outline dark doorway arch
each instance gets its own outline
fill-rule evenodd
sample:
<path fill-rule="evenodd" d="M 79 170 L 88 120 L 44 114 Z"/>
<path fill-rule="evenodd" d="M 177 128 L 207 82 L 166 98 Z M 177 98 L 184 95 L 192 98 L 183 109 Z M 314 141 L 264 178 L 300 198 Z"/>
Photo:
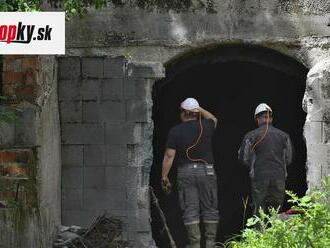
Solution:
<path fill-rule="evenodd" d="M 250 194 L 250 183 L 247 170 L 237 162 L 237 153 L 241 140 L 246 132 L 256 127 L 253 118 L 254 110 L 258 103 L 267 102 L 274 110 L 274 125 L 290 134 L 296 151 L 294 163 L 288 170 L 287 188 L 295 192 L 299 195 L 304 195 L 307 188 L 305 163 L 306 159 L 306 149 L 303 136 L 303 128 L 306 115 L 301 106 L 304 93 L 307 70 L 302 64 L 291 58 L 273 50 L 255 46 L 232 46 L 228 46 L 213 49 L 203 50 L 184 56 L 166 65 L 166 78 L 156 82 L 153 91 L 154 109 L 153 107 L 154 135 L 153 143 L 154 151 L 154 161 L 151 173 L 150 182 L 155 189 L 173 235 L 179 247 L 184 247 L 186 240 L 185 231 L 181 219 L 181 212 L 178 205 L 176 192 L 166 197 L 161 191 L 160 186 L 161 165 L 168 131 L 173 126 L 179 123 L 179 104 L 187 97 L 194 97 L 198 99 L 201 105 L 215 114 L 220 121 L 214 137 L 214 151 L 219 182 L 219 198 L 221 219 L 219 225 L 218 240 L 222 242 L 233 234 L 239 233 L 243 226 L 243 220 L 249 217 L 249 207 L 244 211 L 244 202 Z M 154 237 L 160 247 L 168 247 L 158 231 L 159 224 L 156 219 L 153 223 L 153 231 Z M 175 166 L 170 175 L 172 180 L 175 181 Z M 285 202 L 284 209 L 289 206 Z"/>

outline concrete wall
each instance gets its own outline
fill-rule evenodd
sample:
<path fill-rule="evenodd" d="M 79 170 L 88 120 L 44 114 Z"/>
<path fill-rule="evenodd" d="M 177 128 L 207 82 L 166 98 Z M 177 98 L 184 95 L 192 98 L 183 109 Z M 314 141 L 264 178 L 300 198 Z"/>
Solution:
<path fill-rule="evenodd" d="M 322 178 L 326 176 L 330 177 L 330 132 L 329 134 L 330 126 L 330 73 L 330 59 L 327 59 L 320 62 L 312 68 L 308 74 L 307 85 L 304 101 L 304 108 L 308 114 L 306 119 L 305 130 L 305 134 L 307 145 L 307 169 L 308 167 L 307 179 L 310 189 L 321 186 Z"/>
<path fill-rule="evenodd" d="M 78 225 L 89 226 L 97 216 L 105 212 L 118 217 L 122 220 L 125 232 L 124 237 L 135 247 L 151 247 L 153 243 L 151 236 L 149 218 L 149 173 L 152 161 L 152 151 L 151 92 L 151 87 L 154 80 L 163 76 L 162 66 L 156 63 L 150 64 L 132 64 L 123 57 L 112 58 L 108 57 L 68 57 L 59 59 L 59 97 L 62 139 L 62 224 L 67 225 Z"/>
<path fill-rule="evenodd" d="M 295 1 L 269 0 L 265 1 L 243 0 L 227 0 L 223 1 L 215 1 L 215 13 L 208 13 L 205 9 L 174 11 L 168 11 L 156 8 L 149 11 L 124 5 L 120 7 L 111 6 L 107 9 L 100 12 L 92 12 L 84 19 L 72 19 L 67 26 L 67 55 L 124 55 L 131 56 L 133 60 L 142 61 L 157 61 L 165 63 L 176 57 L 192 51 L 196 48 L 200 49 L 211 46 L 215 46 L 227 43 L 241 43 L 256 44 L 272 48 L 295 58 L 310 67 L 326 55 L 329 44 L 329 2 L 325 0 L 317 1 L 300 0 Z"/>
<path fill-rule="evenodd" d="M 67 56 L 125 56 L 134 61 L 151 61 L 166 64 L 175 62 L 179 58 L 188 58 L 197 51 L 210 50 L 229 44 L 251 44 L 273 49 L 293 58 L 305 65 L 308 69 L 328 58 L 330 45 L 330 3 L 326 0 L 317 1 L 307 0 L 288 1 L 278 0 L 257 1 L 251 0 L 225 0 L 223 1 L 213 1 L 214 5 L 211 12 L 204 8 L 196 8 L 195 3 L 206 3 L 206 1 L 192 1 L 192 5 L 187 9 L 165 10 L 152 5 L 148 10 L 138 8 L 133 4 L 137 1 L 124 1 L 121 6 L 112 5 L 100 12 L 92 11 L 84 19 L 74 18 L 68 23 L 66 35 L 67 49 Z M 325 74 L 327 70 L 324 66 L 323 72 L 317 72 L 316 78 L 315 69 L 310 72 L 308 80 L 304 108 L 308 113 L 305 131 L 308 152 L 308 177 L 309 188 L 320 184 L 320 178 L 328 173 L 329 168 L 328 155 L 329 148 L 327 136 L 327 114 L 315 119 L 315 113 L 319 113 L 318 108 L 327 110 L 327 101 L 323 100 L 327 87 L 320 88 L 319 77 L 322 77 L 322 85 L 328 85 L 329 79 Z M 95 102 L 80 105 L 68 105 L 64 108 L 78 109 L 76 113 L 70 109 L 68 117 L 81 119 L 86 122 L 86 114 L 99 123 L 99 112 L 111 108 L 104 103 Z M 125 114 L 117 111 L 124 108 L 121 103 L 110 104 L 115 108 L 114 115 L 108 116 L 103 111 L 101 123 L 108 121 L 115 117 L 118 121 L 129 118 L 129 111 Z M 84 169 L 72 170 L 72 176 L 77 175 L 84 178 Z M 137 115 L 141 117 L 151 114 L 145 109 Z M 94 174 L 101 174 L 105 171 L 103 166 Z M 78 160 L 80 165 L 86 163 L 80 156 Z M 132 154 L 132 158 L 140 158 L 141 154 Z M 81 153 L 86 150 L 84 145 L 79 148 Z M 110 129 L 121 131 L 116 125 Z M 85 183 L 84 179 L 79 180 L 78 185 Z M 126 101 L 126 110 L 129 109 L 129 101 Z M 101 135 L 99 140 L 108 141 Z M 120 169 L 115 169 L 113 173 L 119 173 Z M 107 179 L 97 180 L 99 184 Z M 95 137 L 87 138 L 91 142 Z M 151 151 L 144 156 L 151 156 Z M 82 198 L 80 190 L 78 196 Z M 132 111 L 132 115 L 138 114 Z"/>

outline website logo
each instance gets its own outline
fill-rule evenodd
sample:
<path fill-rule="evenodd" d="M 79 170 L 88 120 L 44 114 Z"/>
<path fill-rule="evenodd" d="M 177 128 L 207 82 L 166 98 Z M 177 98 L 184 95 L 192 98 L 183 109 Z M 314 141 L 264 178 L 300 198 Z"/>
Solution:
<path fill-rule="evenodd" d="M 0 12 L 0 54 L 58 54 L 60 55 L 65 54 L 65 16 L 64 12 Z"/>

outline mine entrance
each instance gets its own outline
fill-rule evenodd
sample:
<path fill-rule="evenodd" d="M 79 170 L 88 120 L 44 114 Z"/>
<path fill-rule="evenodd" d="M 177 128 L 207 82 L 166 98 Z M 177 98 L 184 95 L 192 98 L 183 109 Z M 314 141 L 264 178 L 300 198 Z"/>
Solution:
<path fill-rule="evenodd" d="M 295 60 L 271 50 L 258 47 L 229 46 L 195 54 L 176 61 L 167 66 L 166 78 L 156 83 L 154 90 L 154 101 L 153 118 L 155 126 L 154 131 L 154 162 L 151 174 L 151 185 L 155 188 L 165 214 L 173 236 L 179 247 L 184 247 L 186 240 L 185 231 L 181 219 L 181 212 L 178 205 L 176 192 L 166 197 L 161 191 L 160 184 L 162 159 L 168 131 L 173 126 L 179 123 L 179 104 L 187 97 L 196 97 L 202 106 L 209 110 L 217 116 L 219 123 L 214 139 L 214 152 L 217 166 L 220 212 L 221 216 L 218 233 L 218 240 L 222 242 L 233 235 L 239 233 L 243 226 L 244 219 L 249 218 L 251 210 L 248 206 L 245 210 L 243 202 L 248 198 L 250 191 L 250 183 L 247 170 L 237 162 L 237 152 L 244 134 L 255 127 L 253 116 L 255 107 L 262 102 L 267 102 L 274 110 L 274 125 L 290 134 L 295 148 L 295 161 L 288 170 L 287 188 L 303 196 L 307 188 L 305 167 L 306 157 L 306 149 L 303 136 L 303 128 L 306 115 L 302 108 L 302 100 L 305 89 L 305 82 L 307 69 Z M 153 224 L 154 237 L 160 247 L 168 247 L 166 241 L 158 231 L 160 223 L 156 220 Z M 170 176 L 175 181 L 175 167 Z M 285 202 L 283 210 L 289 207 Z"/>

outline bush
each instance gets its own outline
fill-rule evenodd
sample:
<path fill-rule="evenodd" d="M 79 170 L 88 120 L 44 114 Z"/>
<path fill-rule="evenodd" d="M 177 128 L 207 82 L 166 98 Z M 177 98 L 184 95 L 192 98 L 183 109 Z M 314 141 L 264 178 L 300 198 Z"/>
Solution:
<path fill-rule="evenodd" d="M 313 191 L 312 193 L 301 198 L 290 192 L 287 192 L 291 198 L 290 202 L 294 204 L 293 210 L 300 214 L 291 215 L 284 219 L 279 217 L 276 210 L 271 210 L 269 216 L 262 211 L 259 213 L 259 217 L 255 216 L 249 219 L 247 223 L 247 227 L 241 235 L 242 241 L 229 241 L 226 246 L 234 248 L 286 248 L 323 248 L 330 247 L 330 202 L 329 183 L 325 183 L 322 189 Z"/>

